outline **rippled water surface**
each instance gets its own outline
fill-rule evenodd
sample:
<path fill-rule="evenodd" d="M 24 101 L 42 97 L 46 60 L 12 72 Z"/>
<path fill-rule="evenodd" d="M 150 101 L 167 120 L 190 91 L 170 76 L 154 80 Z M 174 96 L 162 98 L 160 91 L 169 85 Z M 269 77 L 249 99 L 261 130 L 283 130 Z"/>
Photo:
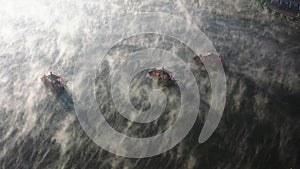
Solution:
<path fill-rule="evenodd" d="M 7 168 L 118 168 L 208 168 L 237 169 L 300 168 L 300 162 L 300 122 L 299 118 L 300 80 L 299 75 L 300 39 L 299 24 L 287 22 L 270 14 L 256 5 L 255 1 L 237 0 L 162 1 L 150 0 L 145 1 L 91 0 L 82 1 L 30 0 L 13 0 L 1 3 L 0 10 L 0 139 L 0 168 Z M 137 35 L 120 41 L 107 55 L 116 56 L 113 64 L 118 64 L 126 54 L 145 48 L 154 47 L 172 51 L 180 56 L 184 60 L 191 60 L 190 67 L 197 80 L 201 97 L 200 113 L 193 128 L 183 141 L 172 149 L 160 155 L 148 158 L 136 159 L 117 156 L 102 149 L 89 138 L 80 125 L 74 109 L 66 109 L 65 98 L 70 99 L 72 94 L 72 84 L 74 80 L 79 80 L 83 77 L 73 77 L 73 70 L 79 57 L 90 58 L 81 52 L 91 43 L 104 25 L 122 17 L 146 12 L 159 12 L 179 16 L 197 25 L 207 36 L 220 54 L 224 55 L 223 64 L 227 80 L 227 100 L 222 119 L 217 129 L 210 139 L 202 145 L 197 142 L 210 102 L 210 85 L 205 68 L 192 62 L 192 58 L 196 53 L 175 39 L 156 34 Z M 107 91 L 102 88 L 110 77 L 110 73 L 114 72 L 113 67 L 102 66 L 96 77 L 96 101 L 110 125 L 120 132 L 134 137 L 148 137 L 164 131 L 174 122 L 180 102 L 180 92 L 176 87 L 163 89 L 169 100 L 167 107 L 160 119 L 148 124 L 130 123 L 116 111 Z M 149 108 L 148 91 L 154 88 L 142 71 L 136 75 L 131 84 L 130 97 L 135 108 L 145 110 Z M 39 77 L 52 70 L 67 79 L 69 95 L 58 98 L 43 86 Z M 133 27 L 140 26 L 127 23 Z"/>

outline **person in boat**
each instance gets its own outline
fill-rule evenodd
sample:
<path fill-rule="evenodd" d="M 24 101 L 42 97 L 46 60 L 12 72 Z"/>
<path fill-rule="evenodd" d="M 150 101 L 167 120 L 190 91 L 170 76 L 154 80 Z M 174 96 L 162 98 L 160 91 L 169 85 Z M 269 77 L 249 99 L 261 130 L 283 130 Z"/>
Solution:
<path fill-rule="evenodd" d="M 155 69 L 153 72 L 153 77 L 156 77 L 157 75 L 157 73 Z"/>
<path fill-rule="evenodd" d="M 60 83 L 57 79 L 55 82 L 56 83 L 54 83 L 57 88 L 60 88 Z"/>
<path fill-rule="evenodd" d="M 44 74 L 43 78 L 42 76 L 42 80 L 45 84 L 46 80 L 46 75 Z"/>

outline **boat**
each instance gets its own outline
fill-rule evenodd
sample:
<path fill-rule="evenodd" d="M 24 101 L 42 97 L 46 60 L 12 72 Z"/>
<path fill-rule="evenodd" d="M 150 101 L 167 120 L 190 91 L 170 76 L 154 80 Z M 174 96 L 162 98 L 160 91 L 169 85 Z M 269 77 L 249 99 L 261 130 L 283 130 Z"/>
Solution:
<path fill-rule="evenodd" d="M 263 8 L 267 9 L 269 12 L 275 15 L 287 20 L 288 21 L 293 21 L 300 22 L 300 0 L 256 0 L 259 5 Z"/>
<path fill-rule="evenodd" d="M 169 87 L 175 84 L 176 81 L 175 78 L 174 78 L 172 73 L 163 68 L 162 69 L 158 68 L 154 68 L 154 69 L 148 71 L 148 77 L 158 84 L 162 86 Z"/>
<path fill-rule="evenodd" d="M 64 93 L 65 91 L 66 84 L 65 86 L 64 79 L 60 76 L 56 75 L 51 72 L 50 73 L 49 75 L 44 75 L 41 79 L 45 87 L 49 89 L 54 93 L 57 94 Z"/>
<path fill-rule="evenodd" d="M 212 53 L 206 53 L 208 54 L 198 56 L 194 56 L 193 59 L 196 63 L 197 64 L 204 63 L 206 59 L 206 57 L 212 56 L 214 54 Z M 219 56 L 218 56 L 220 61 L 222 62 L 223 58 L 223 56 L 221 55 Z"/>

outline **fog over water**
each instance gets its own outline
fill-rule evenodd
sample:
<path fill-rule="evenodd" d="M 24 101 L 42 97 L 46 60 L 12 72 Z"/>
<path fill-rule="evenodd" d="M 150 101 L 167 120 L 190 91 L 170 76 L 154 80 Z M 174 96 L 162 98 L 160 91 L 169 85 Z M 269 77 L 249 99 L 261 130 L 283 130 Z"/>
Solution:
<path fill-rule="evenodd" d="M 108 0 L 65 1 L 53 0 L 14 0 L 1 2 L 0 11 L 0 156 L 0 168 L 124 168 L 205 168 L 239 169 L 300 168 L 300 123 L 299 118 L 300 80 L 299 73 L 300 39 L 300 25 L 276 17 L 256 5 L 255 1 L 237 0 L 201 0 L 197 1 L 163 0 L 130 1 Z M 136 159 L 117 156 L 102 149 L 89 138 L 80 125 L 74 109 L 66 108 L 66 101 L 61 97 L 57 97 L 43 86 L 40 78 L 51 71 L 66 78 L 69 95 L 64 97 L 71 98 L 73 80 L 83 80 L 82 76 L 72 77 L 76 62 L 79 58 L 86 57 L 83 52 L 94 40 L 103 26 L 119 18 L 145 12 L 157 12 L 179 16 L 197 25 L 210 40 L 218 52 L 223 56 L 222 60 L 227 82 L 227 100 L 223 116 L 217 129 L 209 140 L 202 144 L 198 144 L 198 138 L 209 108 L 211 96 L 210 83 L 204 66 L 195 64 L 192 59 L 195 54 L 189 47 L 174 38 L 156 34 L 147 34 L 125 37 L 108 52 L 107 57 L 116 59 L 107 61 L 112 64 L 102 65 L 96 77 L 96 101 L 110 125 L 120 132 L 133 137 L 149 137 L 165 131 L 176 119 L 180 102 L 180 92 L 177 87 L 163 89 L 169 102 L 161 118 L 149 124 L 141 124 L 129 122 L 118 113 L 110 97 L 110 93 L 101 87 L 108 85 L 115 66 L 128 54 L 146 48 L 158 48 L 173 52 L 189 63 L 190 68 L 198 83 L 201 96 L 200 112 L 195 124 L 185 139 L 172 149 L 160 155 L 148 158 Z M 132 81 L 130 92 L 130 99 L 136 109 L 145 110 L 149 108 L 148 94 L 153 87 L 143 71 L 138 73 Z M 133 27 L 141 26 L 127 23 Z M 90 61 L 99 63 L 100 60 Z"/>

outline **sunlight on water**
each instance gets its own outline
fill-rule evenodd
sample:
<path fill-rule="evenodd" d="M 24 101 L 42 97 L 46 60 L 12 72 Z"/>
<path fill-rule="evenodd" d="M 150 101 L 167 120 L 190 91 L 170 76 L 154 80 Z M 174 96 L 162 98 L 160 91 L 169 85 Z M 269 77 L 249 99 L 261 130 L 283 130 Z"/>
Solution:
<path fill-rule="evenodd" d="M 251 1 L 242 0 L 226 1 L 212 0 L 187 1 L 149 0 L 145 1 L 131 0 L 122 1 L 116 0 L 85 1 L 73 0 L 14 0 L 1 2 L 0 11 L 0 137 L 0 168 L 92 168 L 96 166 L 103 168 L 214 168 L 272 168 L 288 164 L 292 166 L 297 164 L 297 145 L 293 145 L 296 140 L 295 136 L 299 130 L 299 124 L 296 117 L 298 111 L 296 102 L 299 98 L 299 71 L 300 31 L 296 24 L 287 22 L 272 16 L 258 7 Z M 204 103 L 194 128 L 184 141 L 173 149 L 159 156 L 147 159 L 128 159 L 110 154 L 99 147 L 89 139 L 80 126 L 74 110 L 66 111 L 64 105 L 48 90 L 44 86 L 40 79 L 44 75 L 52 71 L 68 80 L 67 84 L 71 93 L 73 69 L 78 58 L 84 56 L 81 52 L 90 44 L 105 24 L 130 14 L 138 14 L 145 12 L 159 12 L 176 15 L 194 23 L 207 35 L 219 53 L 224 56 L 224 65 L 227 78 L 227 103 L 223 118 L 215 134 L 205 145 L 198 144 L 197 140 L 207 112 L 209 108 L 210 88 L 205 69 L 191 62 L 192 70 L 196 77 L 203 81 L 199 88 Z M 177 118 L 172 111 L 164 120 L 153 123 L 157 128 L 149 126 L 138 127 L 121 119 L 112 104 L 107 100 L 105 91 L 99 90 L 98 100 L 108 103 L 100 108 L 107 111 L 105 115 L 119 131 L 134 135 L 142 131 L 151 136 L 151 131 L 161 132 Z M 158 45 L 168 42 L 166 47 L 192 59 L 194 53 L 176 41 L 157 36 L 145 37 L 136 36 L 123 41 L 126 50 L 133 51 L 139 46 Z M 132 27 L 140 27 L 129 22 Z M 256 157 L 252 152 L 260 152 Z M 121 52 L 116 48 L 114 52 Z M 116 60 L 110 60 L 113 64 Z M 91 62 L 97 61 L 86 59 Z M 139 95 L 137 90 L 134 94 Z"/>

